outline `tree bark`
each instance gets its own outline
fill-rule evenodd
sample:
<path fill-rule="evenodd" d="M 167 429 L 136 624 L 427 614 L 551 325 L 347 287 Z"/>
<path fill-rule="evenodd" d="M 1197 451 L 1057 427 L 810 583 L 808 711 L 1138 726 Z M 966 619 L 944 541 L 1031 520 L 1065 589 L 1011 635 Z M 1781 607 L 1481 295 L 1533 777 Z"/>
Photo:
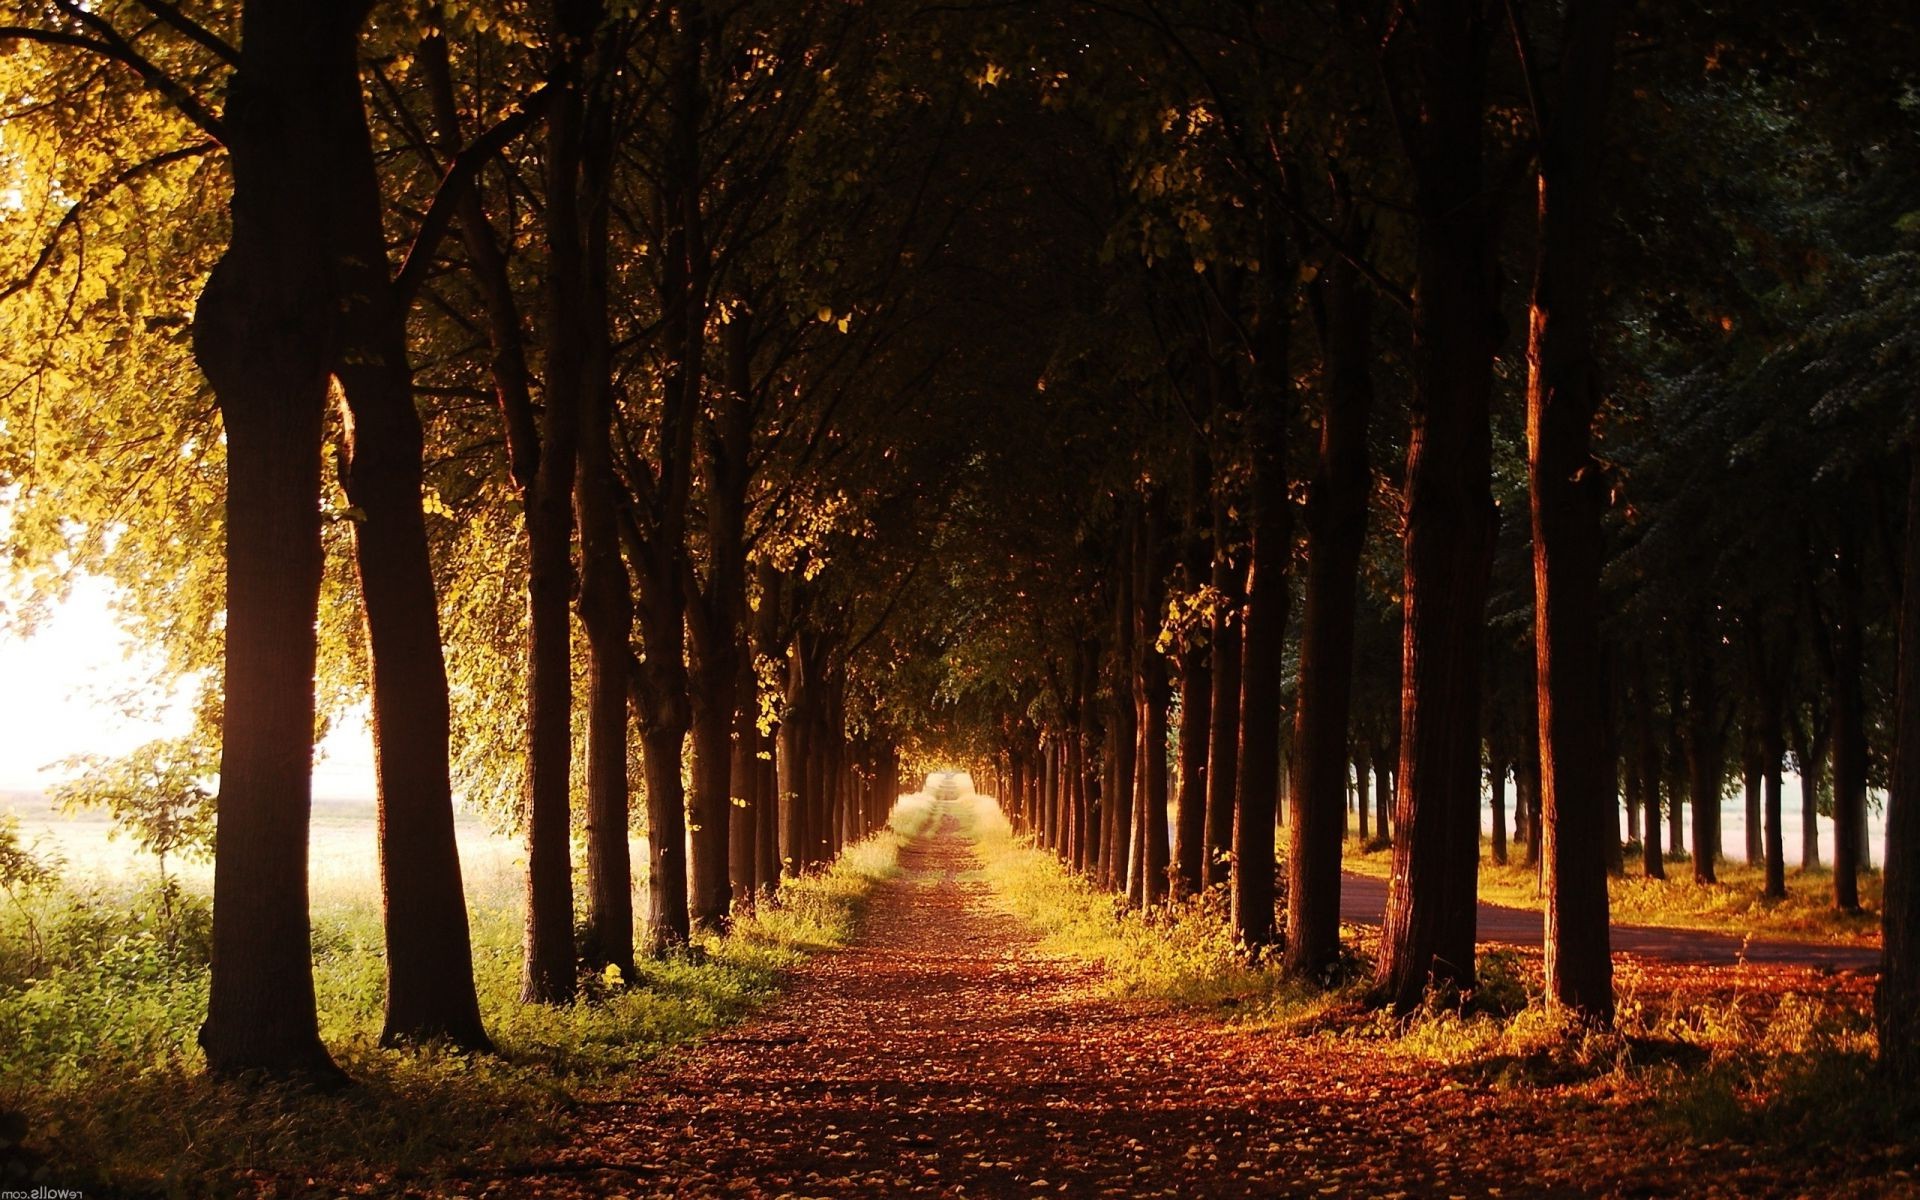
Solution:
<path fill-rule="evenodd" d="M 613 460 L 614 403 L 608 305 L 607 182 L 613 150 L 609 104 L 597 94 L 586 104 L 581 189 L 588 203 L 583 240 L 583 288 L 578 299 L 566 298 L 550 313 L 556 332 L 562 323 L 578 323 L 582 357 L 579 365 L 552 363 L 548 368 L 550 406 L 576 396 L 580 408 L 579 459 L 573 497 L 579 537 L 580 577 L 576 606 L 588 643 L 586 783 L 588 915 L 580 949 L 583 959 L 592 967 L 616 966 L 628 980 L 634 978 L 634 928 L 630 834 L 629 727 L 634 606 L 631 577 L 620 546 L 620 483 Z"/>
<path fill-rule="evenodd" d="M 723 330 L 724 384 L 722 394 L 702 423 L 708 568 L 704 587 L 693 599 L 688 627 L 693 636 L 693 831 L 690 894 L 692 923 L 698 928 L 717 931 L 726 926 L 733 894 L 730 844 L 736 831 L 750 837 L 752 815 L 735 806 L 736 794 L 743 791 L 734 772 L 742 675 L 742 641 L 747 618 L 745 517 L 752 432 L 752 316 L 742 309 L 735 312 Z"/>
<path fill-rule="evenodd" d="M 339 105 L 359 102 L 356 56 L 357 12 L 318 1 L 254 3 L 242 7 L 242 52 L 225 113 L 233 181 L 231 241 L 202 293 L 195 317 L 194 352 L 216 395 L 227 439 L 227 612 L 220 790 L 216 818 L 213 937 L 208 1013 L 198 1036 L 211 1072 L 225 1076 L 251 1071 L 342 1078 L 318 1037 L 311 958 L 307 881 L 318 598 L 323 561 L 319 502 L 322 440 L 329 378 L 338 347 L 333 277 L 324 244 L 334 181 L 325 160 L 308 149 L 334 136 Z"/>
<path fill-rule="evenodd" d="M 1818 801 L 1823 761 L 1826 757 L 1827 729 L 1818 729 L 1810 733 L 1796 723 L 1794 748 L 1800 783 L 1802 835 L 1802 852 L 1801 867 L 1802 871 L 1818 869 L 1821 862 L 1819 850 Z M 1821 722 L 1817 712 L 1812 719 L 1816 726 Z"/>
<path fill-rule="evenodd" d="M 1128 871 L 1132 860 L 1134 800 L 1138 758 L 1138 712 L 1132 692 L 1134 647 L 1132 544 L 1130 535 L 1115 572 L 1115 635 L 1110 686 L 1112 690 L 1109 744 L 1113 747 L 1115 784 L 1106 856 L 1108 888 L 1126 895 L 1128 889 Z"/>
<path fill-rule="evenodd" d="M 1147 500 L 1137 531 L 1135 562 L 1135 648 L 1139 663 L 1135 676 L 1135 698 L 1140 710 L 1141 774 L 1135 786 L 1140 797 L 1139 840 L 1141 851 L 1137 901 L 1144 910 L 1162 904 L 1168 892 L 1169 844 L 1168 708 L 1172 694 L 1166 657 L 1157 645 L 1166 604 L 1165 559 L 1167 514 L 1165 495 L 1157 492 Z"/>
<path fill-rule="evenodd" d="M 1707 631 L 1696 627 L 1690 634 L 1693 648 L 1685 718 L 1685 751 L 1688 776 L 1688 797 L 1692 807 L 1692 861 L 1695 882 L 1717 882 L 1716 864 L 1719 857 L 1719 810 L 1723 779 L 1724 755 L 1719 695 Z"/>
<path fill-rule="evenodd" d="M 1833 617 L 1831 694 L 1833 707 L 1832 730 L 1833 812 L 1834 825 L 1833 902 L 1837 910 L 1859 912 L 1858 875 L 1863 859 L 1867 748 L 1861 678 L 1863 648 L 1859 607 L 1858 567 L 1849 537 L 1841 537 L 1835 553 L 1837 601 Z"/>
<path fill-rule="evenodd" d="M 1912 446 L 1899 623 L 1899 659 L 1894 700 L 1894 778 L 1888 794 L 1884 885 L 1882 969 L 1876 993 L 1875 1012 L 1882 1070 L 1892 1079 L 1910 1081 L 1920 1066 L 1920 438 Z"/>
<path fill-rule="evenodd" d="M 1612 1022 L 1613 1007 L 1605 849 L 1609 828 L 1611 762 L 1605 740 L 1606 700 L 1600 633 L 1605 483 L 1591 450 L 1591 430 L 1601 396 L 1593 345 L 1593 297 L 1602 194 L 1599 168 L 1615 41 L 1616 0 L 1585 0 L 1565 8 L 1558 82 L 1549 111 L 1535 111 L 1542 133 L 1538 170 L 1538 250 L 1529 319 L 1527 416 L 1532 533 L 1544 911 L 1544 973 L 1548 1000 L 1603 1025 Z"/>
<path fill-rule="evenodd" d="M 1254 337 L 1254 387 L 1248 414 L 1251 551 L 1244 612 L 1239 776 L 1232 830 L 1230 926 L 1237 943 L 1255 950 L 1275 945 L 1279 937 L 1274 893 L 1280 745 L 1283 734 L 1281 695 L 1285 634 L 1289 613 L 1288 570 L 1292 551 L 1291 518 L 1287 470 L 1287 439 L 1293 401 L 1290 369 L 1292 284 L 1289 250 L 1274 214 L 1268 214 Z"/>
<path fill-rule="evenodd" d="M 1508 861 L 1508 847 L 1506 801 L 1506 782 L 1508 769 L 1503 760 L 1491 757 L 1491 749 L 1488 767 L 1491 815 L 1491 857 L 1494 864 L 1504 866 Z"/>
<path fill-rule="evenodd" d="M 1412 420 L 1407 463 L 1401 744 L 1393 871 L 1376 978 L 1379 995 L 1401 1012 L 1419 1006 L 1430 987 L 1456 994 L 1472 988 L 1479 836 L 1480 661 L 1496 516 L 1490 492 L 1492 359 L 1502 334 L 1488 184 L 1483 171 L 1486 67 L 1492 33 L 1488 11 L 1469 0 L 1424 0 L 1411 15 L 1410 51 L 1416 58 L 1422 103 L 1406 149 L 1417 180 Z"/>
<path fill-rule="evenodd" d="M 1178 741 L 1179 778 L 1177 820 L 1174 842 L 1173 898 L 1177 901 L 1198 893 L 1202 889 L 1207 781 L 1206 773 L 1212 682 L 1209 667 L 1210 648 L 1192 645 L 1182 651 L 1179 661 L 1181 725 Z"/>
<path fill-rule="evenodd" d="M 406 309 L 392 286 L 382 223 L 383 200 L 363 105 L 356 94 L 341 105 L 339 136 L 331 145 L 332 172 L 345 193 L 333 207 L 332 250 L 345 287 L 340 309 L 345 341 L 336 368 L 349 411 L 340 482 L 361 519 L 354 524 L 357 563 L 372 661 L 372 700 L 387 987 L 381 1045 L 441 1041 L 469 1050 L 492 1050 L 478 1009 L 450 786 L 450 709 L 434 578 L 422 505 L 424 436 L 413 396 Z"/>
<path fill-rule="evenodd" d="M 1212 692 L 1209 714 L 1206 809 L 1203 832 L 1203 886 L 1210 887 L 1228 882 L 1233 807 L 1238 785 L 1242 647 L 1240 613 L 1244 604 L 1244 578 L 1227 547 L 1231 521 L 1228 501 L 1217 487 L 1213 502 L 1214 551 L 1211 582 L 1218 596 L 1210 622 L 1210 661 Z"/>

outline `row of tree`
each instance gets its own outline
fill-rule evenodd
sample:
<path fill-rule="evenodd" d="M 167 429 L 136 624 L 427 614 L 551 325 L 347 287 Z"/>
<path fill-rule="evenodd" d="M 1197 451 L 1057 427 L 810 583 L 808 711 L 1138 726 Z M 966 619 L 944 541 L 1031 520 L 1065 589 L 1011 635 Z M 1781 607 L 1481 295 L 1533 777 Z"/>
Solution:
<path fill-rule="evenodd" d="M 1348 762 L 1365 761 L 1392 802 L 1394 874 L 1377 984 L 1394 1007 L 1472 987 L 1482 779 L 1513 776 L 1547 891 L 1549 995 L 1597 1022 L 1612 1013 L 1606 889 L 1617 783 L 1656 851 L 1666 800 L 1692 803 L 1696 874 L 1712 877 L 1725 779 L 1750 778 L 1778 879 L 1780 773 L 1789 756 L 1838 820 L 1836 902 L 1851 905 L 1869 782 L 1891 780 L 1884 1046 L 1914 1047 L 1913 833 L 1891 654 L 1901 587 L 1913 344 L 1915 123 L 1891 5 L 1784 15 L 1703 1 L 1628 15 L 1615 0 L 1032 4 L 383 4 L 43 0 L 3 27 L 8 185 L 4 457 L 15 571 L 49 595 L 76 569 L 129 582 L 128 620 L 168 649 L 165 676 L 201 681 L 203 729 L 220 744 L 213 1002 L 203 1041 L 215 1069 L 328 1069 L 315 1028 L 303 882 L 311 747 L 328 719 L 370 694 L 379 756 L 390 967 L 388 1037 L 481 1044 L 451 821 L 456 791 L 527 836 L 526 998 L 566 1000 L 581 963 L 626 965 L 636 952 L 626 833 L 647 831 L 645 949 L 666 952 L 877 822 L 904 766 L 935 747 L 993 762 L 1036 836 L 1143 907 L 1225 883 L 1235 934 L 1316 979 L 1335 964 Z M 587 895 L 571 895 L 575 835 L 586 843 Z"/>
<path fill-rule="evenodd" d="M 1101 494 L 1065 501 L 1050 533 L 972 550 L 1003 598 L 991 629 L 962 650 L 977 675 L 972 744 L 998 770 L 1017 820 L 1079 870 L 1146 907 L 1224 882 L 1235 936 L 1316 979 L 1334 967 L 1350 766 L 1392 798 L 1393 878 L 1375 985 L 1397 1009 L 1472 988 L 1483 785 L 1495 788 L 1495 855 L 1505 858 L 1504 782 L 1511 773 L 1544 890 L 1548 995 L 1595 1022 L 1612 1017 L 1606 872 L 1621 869 L 1621 793 L 1649 875 L 1664 873 L 1662 822 L 1678 848 L 1682 805 L 1691 807 L 1694 876 L 1714 879 L 1721 798 L 1731 778 L 1747 792 L 1750 859 L 1766 862 L 1769 894 L 1785 894 L 1781 777 L 1790 762 L 1803 777 L 1804 863 L 1818 863 L 1817 812 L 1832 812 L 1834 904 L 1858 909 L 1869 785 L 1891 783 L 1888 946 L 1905 911 L 1895 661 L 1913 408 L 1901 374 L 1912 366 L 1914 109 L 1899 99 L 1907 68 L 1874 49 L 1892 14 L 1753 16 L 1706 4 L 1628 16 L 1614 3 L 1467 3 L 1246 7 L 1229 18 L 1173 3 L 1114 5 L 1098 50 L 1065 18 L 1007 26 L 1040 77 L 1151 80 L 1130 124 L 1098 85 L 1086 98 L 1114 179 L 1101 334 L 1061 343 L 1043 383 L 1088 405 L 1072 428 L 1100 445 Z M 994 463 L 1014 495 L 989 524 L 1013 522 L 1049 474 L 1087 468 L 1070 432 L 1040 465 L 1027 447 Z M 1913 1044 L 1912 963 L 1890 948 L 1882 1015 L 1890 1058 Z M 1288 847 L 1276 853 L 1276 810 L 1285 806 Z"/>

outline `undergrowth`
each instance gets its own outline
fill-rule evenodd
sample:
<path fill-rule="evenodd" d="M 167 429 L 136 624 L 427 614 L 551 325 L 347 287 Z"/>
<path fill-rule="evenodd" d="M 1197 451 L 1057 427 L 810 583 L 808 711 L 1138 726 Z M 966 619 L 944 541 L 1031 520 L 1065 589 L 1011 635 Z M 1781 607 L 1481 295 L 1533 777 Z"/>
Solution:
<path fill-rule="evenodd" d="M 1791 1156 L 1810 1142 L 1914 1165 L 1920 1136 L 1920 1091 L 1896 1087 L 1874 1070 L 1872 1027 L 1861 996 L 1807 987 L 1806 976 L 1772 976 L 1759 966 L 1672 968 L 1655 980 L 1622 969 L 1615 1024 L 1602 1030 L 1570 1018 L 1544 1002 L 1538 952 L 1483 947 L 1472 993 L 1398 1016 L 1367 1001 L 1377 929 L 1343 928 L 1344 960 L 1322 988 L 1287 981 L 1271 961 L 1252 961 L 1232 943 L 1219 892 L 1144 915 L 1062 865 L 1054 855 L 1013 834 L 996 806 L 983 800 L 966 821 L 1000 903 L 1043 933 L 1045 949 L 1099 964 L 1113 994 L 1184 1005 L 1209 1006 L 1289 1035 L 1352 1043 L 1495 1090 L 1528 1089 L 1533 1096 L 1618 1104 L 1685 1138 L 1770 1145 Z"/>
<path fill-rule="evenodd" d="M 687 955 L 638 965 L 636 978 L 590 976 L 580 1001 L 556 1008 L 520 1002 L 521 886 L 516 874 L 503 870 L 468 882 L 476 981 L 497 1056 L 379 1048 L 384 970 L 379 909 L 371 896 L 329 899 L 314 910 L 314 964 L 323 1039 L 356 1086 L 322 1095 L 291 1085 L 244 1085 L 207 1079 L 194 1037 L 206 1003 L 210 910 L 204 895 L 172 896 L 173 921 L 163 927 L 151 888 L 104 885 L 51 891 L 0 922 L 0 1109 L 25 1116 L 28 1148 L 46 1161 L 42 1182 L 140 1195 L 338 1194 L 347 1182 L 379 1191 L 403 1181 L 509 1164 L 560 1135 L 576 1102 L 615 1085 L 636 1063 L 745 1015 L 775 992 L 781 972 L 817 952 L 847 943 L 873 887 L 896 872 L 897 847 L 929 819 L 925 806 L 902 805 L 891 828 L 850 849 L 828 870 L 782 885 L 778 895 Z"/>
<path fill-rule="evenodd" d="M 999 808 L 987 800 L 962 810 L 965 833 L 975 843 L 984 876 L 1001 905 L 1042 933 L 1044 949 L 1098 963 L 1112 994 L 1182 1005 L 1247 1006 L 1268 1001 L 1282 989 L 1276 964 L 1251 961 L 1235 947 L 1224 918 L 1224 900 L 1220 890 L 1142 915 L 1063 865 L 1056 856 L 1013 834 Z"/>

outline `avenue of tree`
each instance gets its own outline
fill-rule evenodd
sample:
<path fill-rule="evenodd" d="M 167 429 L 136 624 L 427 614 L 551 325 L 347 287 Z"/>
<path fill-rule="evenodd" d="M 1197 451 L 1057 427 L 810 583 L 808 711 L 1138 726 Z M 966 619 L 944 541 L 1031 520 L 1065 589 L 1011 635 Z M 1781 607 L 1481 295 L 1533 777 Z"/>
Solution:
<path fill-rule="evenodd" d="M 1373 995 L 1397 1011 L 1473 989 L 1483 795 L 1493 796 L 1492 856 L 1539 866 L 1548 1002 L 1587 1023 L 1612 1020 L 1608 872 L 1663 874 L 1684 833 L 1696 879 L 1715 878 L 1722 794 L 1745 796 L 1748 859 L 1785 895 L 1784 805 L 1801 806 L 1800 862 L 1831 865 L 1835 906 L 1858 909 L 1871 788 L 1886 789 L 1885 954 L 1877 1010 L 1882 1061 L 1920 1067 L 1920 479 L 1912 383 L 1920 357 L 1920 93 L 1904 6 L 1777 12 L 1708 0 L 1634 7 L 1617 0 L 1101 0 L 1087 4 L 585 0 L 8 0 L 0 21 L 0 473 L 15 581 L 53 598 L 81 571 L 123 583 L 125 622 L 166 656 L 152 695 L 197 688 L 196 734 L 137 754 L 201 757 L 218 778 L 212 990 L 201 1042 L 213 1072 L 334 1072 L 315 1017 L 306 864 L 313 745 L 343 711 L 372 703 L 388 960 L 385 1040 L 484 1048 L 453 825 L 456 795 L 526 839 L 525 1000 L 566 1003 L 583 973 L 674 953 L 883 823 L 909 764 L 967 763 L 1029 835 L 1142 910 L 1223 888 L 1236 940 L 1305 981 L 1333 982 L 1351 786 L 1362 836 L 1391 840 L 1394 867 Z"/>

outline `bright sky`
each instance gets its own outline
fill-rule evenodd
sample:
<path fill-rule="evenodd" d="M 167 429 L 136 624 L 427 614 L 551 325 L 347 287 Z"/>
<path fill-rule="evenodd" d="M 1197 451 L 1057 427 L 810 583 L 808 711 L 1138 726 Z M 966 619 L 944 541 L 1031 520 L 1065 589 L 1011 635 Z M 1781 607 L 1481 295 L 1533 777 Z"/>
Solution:
<path fill-rule="evenodd" d="M 152 738 L 177 734 L 187 729 L 188 714 L 180 708 L 153 722 L 129 722 L 108 700 L 129 678 L 141 676 L 140 651 L 116 625 L 109 611 L 114 587 L 103 579 L 80 580 L 72 594 L 29 639 L 0 632 L 0 758 L 0 791 L 39 791 L 60 780 L 62 773 L 44 768 L 79 753 L 121 754 Z M 315 771 L 315 793 L 320 798 L 353 799 L 373 797 L 372 746 L 364 715 L 357 713 L 342 721 L 322 746 L 322 757 Z"/>

